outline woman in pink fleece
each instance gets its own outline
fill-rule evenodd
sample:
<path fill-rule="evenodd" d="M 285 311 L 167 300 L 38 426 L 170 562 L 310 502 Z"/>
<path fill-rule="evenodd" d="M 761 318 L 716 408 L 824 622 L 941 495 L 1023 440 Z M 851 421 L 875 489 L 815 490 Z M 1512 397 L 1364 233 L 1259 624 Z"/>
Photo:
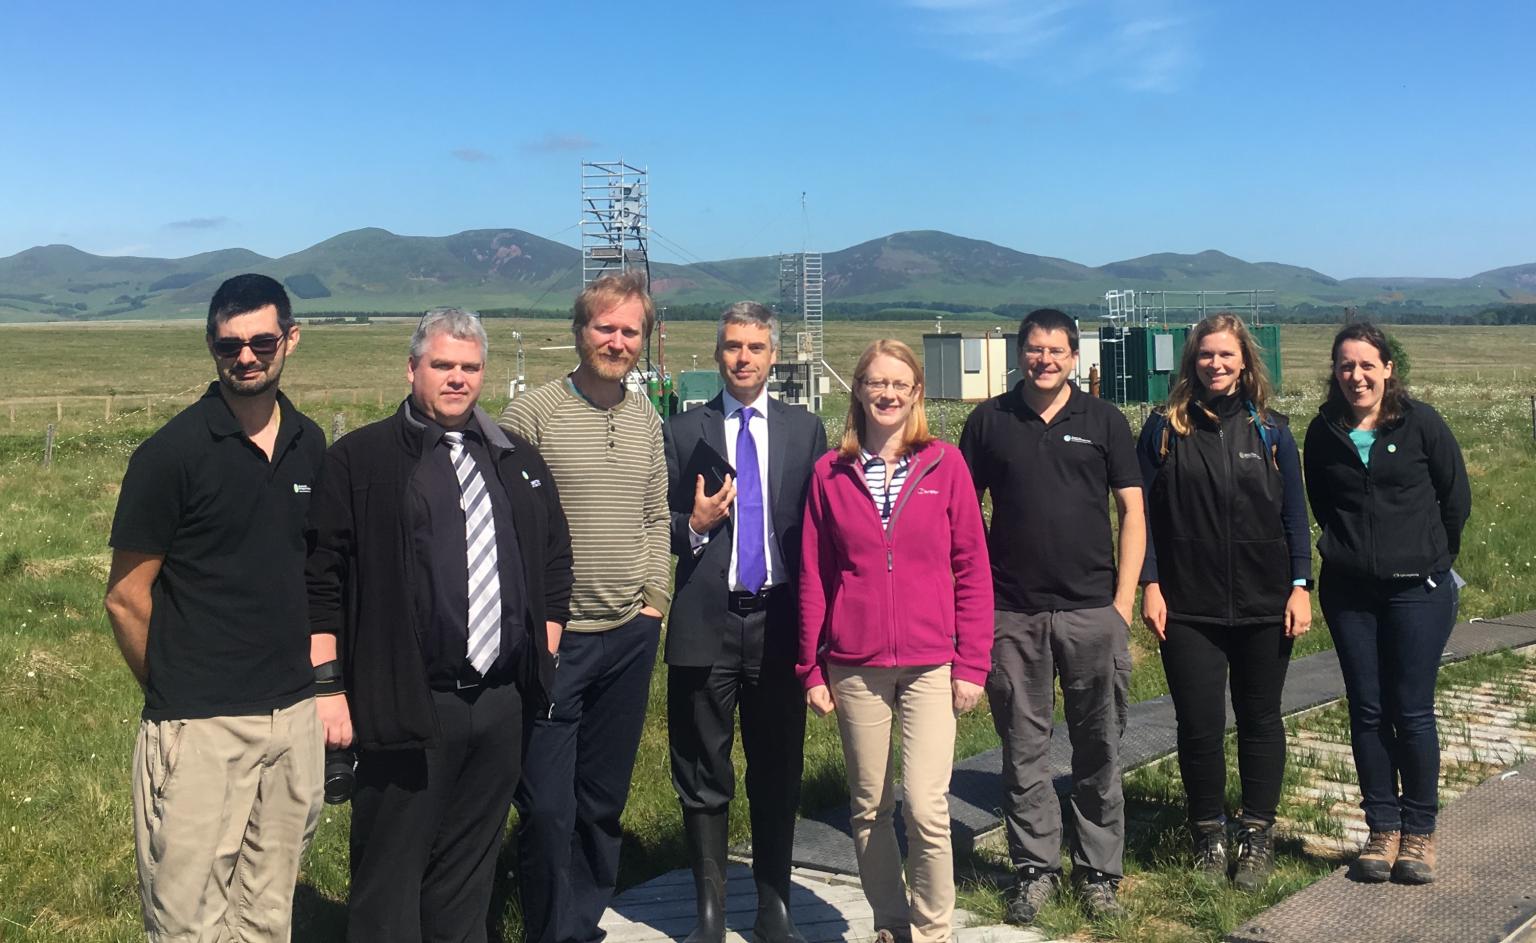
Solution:
<path fill-rule="evenodd" d="M 951 938 L 955 894 L 947 796 L 952 768 L 957 715 L 977 705 L 989 669 L 993 627 L 993 589 L 981 517 L 971 476 L 958 450 L 929 434 L 923 407 L 923 370 L 909 346 L 894 340 L 876 340 L 861 356 L 841 446 L 816 462 L 804 517 L 798 669 L 811 707 L 822 715 L 837 711 L 850 789 L 851 823 L 863 889 L 873 909 L 878 943 L 943 943 Z M 895 718 L 901 736 L 903 798 L 910 857 L 910 902 L 892 818 L 895 801 L 891 728 Z"/>

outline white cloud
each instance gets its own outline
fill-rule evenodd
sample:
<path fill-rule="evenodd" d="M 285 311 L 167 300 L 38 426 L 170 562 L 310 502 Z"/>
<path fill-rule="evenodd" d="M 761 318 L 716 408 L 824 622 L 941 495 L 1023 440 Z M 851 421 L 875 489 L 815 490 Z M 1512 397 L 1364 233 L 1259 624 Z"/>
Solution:
<path fill-rule="evenodd" d="M 1177 89 L 1195 64 L 1189 21 L 1179 11 L 1188 0 L 1053 0 L 1044 3 L 1027 0 L 902 0 L 903 5 L 917 14 L 920 28 L 935 37 L 940 48 L 949 55 L 1003 67 L 1044 66 L 1057 80 L 1074 80 L 1104 74 L 1127 89 L 1143 92 L 1169 92 Z"/>

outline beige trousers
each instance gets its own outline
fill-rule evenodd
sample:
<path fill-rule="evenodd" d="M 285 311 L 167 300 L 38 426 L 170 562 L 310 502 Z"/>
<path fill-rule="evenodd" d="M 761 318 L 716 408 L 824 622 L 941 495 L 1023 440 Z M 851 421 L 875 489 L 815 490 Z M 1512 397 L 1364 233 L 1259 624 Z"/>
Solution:
<path fill-rule="evenodd" d="M 289 707 L 261 715 L 141 722 L 134 753 L 133 795 L 136 849 L 144 928 L 153 943 L 219 943 L 226 941 L 289 941 L 291 933 L 293 895 L 301 858 L 317 824 L 322 805 L 323 737 L 312 698 Z"/>
<path fill-rule="evenodd" d="M 899 939 L 910 933 L 913 943 L 946 943 L 951 939 L 955 894 L 948 794 L 956 730 L 949 666 L 890 668 L 828 666 L 849 782 L 852 831 L 863 890 L 873 909 L 876 929 L 890 929 Z M 897 720 L 901 745 L 903 806 L 909 855 L 910 903 L 894 826 L 892 719 Z"/>

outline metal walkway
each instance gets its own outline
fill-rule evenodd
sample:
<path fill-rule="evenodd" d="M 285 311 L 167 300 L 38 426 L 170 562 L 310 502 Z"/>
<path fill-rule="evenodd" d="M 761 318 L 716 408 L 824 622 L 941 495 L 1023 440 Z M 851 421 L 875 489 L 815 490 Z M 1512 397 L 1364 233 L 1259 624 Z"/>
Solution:
<path fill-rule="evenodd" d="M 1527 943 L 1536 939 L 1536 763 L 1528 763 L 1477 786 L 1445 808 L 1437 821 L 1437 881 L 1429 885 L 1367 884 L 1352 880 L 1346 867 L 1281 902 L 1228 935 L 1228 943 L 1311 943 L 1332 940 L 1360 943 Z"/>
<path fill-rule="evenodd" d="M 955 764 L 949 799 L 952 821 L 952 834 L 957 854 L 969 853 L 977 837 L 999 826 L 1001 750 L 995 749 Z M 857 875 L 846 805 L 797 822 L 794 847 L 794 863 L 802 868 L 847 875 Z M 1129 770 L 1171 754 L 1176 747 L 1176 725 L 1172 700 L 1167 695 L 1132 705 L 1121 747 L 1122 768 Z M 1479 654 L 1536 644 L 1536 610 L 1499 618 L 1460 623 L 1454 629 L 1443 658 L 1444 664 Z M 1295 660 L 1290 665 L 1282 699 L 1282 712 L 1288 715 L 1337 700 L 1345 694 L 1336 654 L 1330 650 Z M 1066 778 L 1070 769 L 1070 749 L 1064 723 L 1054 729 L 1049 756 L 1053 777 Z M 903 816 L 895 814 L 899 833 Z M 1536 830 L 1529 839 L 1536 848 Z M 1234 723 L 1229 704 L 1228 725 Z"/>

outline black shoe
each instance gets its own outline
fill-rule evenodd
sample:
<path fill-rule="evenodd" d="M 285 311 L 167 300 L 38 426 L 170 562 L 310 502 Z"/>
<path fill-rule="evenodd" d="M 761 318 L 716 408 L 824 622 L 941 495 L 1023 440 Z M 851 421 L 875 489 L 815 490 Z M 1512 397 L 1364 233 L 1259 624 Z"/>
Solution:
<path fill-rule="evenodd" d="M 1033 923 L 1040 911 L 1056 892 L 1060 885 L 1060 876 L 1058 872 L 1029 867 L 1020 872 L 1017 881 L 1005 894 L 1005 921 L 1012 925 L 1027 926 Z"/>
<path fill-rule="evenodd" d="M 1223 820 L 1190 823 L 1190 828 L 1193 839 L 1194 870 L 1201 876 L 1224 882 L 1228 875 L 1228 857 L 1226 845 L 1226 826 Z"/>
<path fill-rule="evenodd" d="M 1237 861 L 1234 883 L 1239 889 L 1251 892 L 1259 889 L 1264 885 L 1274 870 L 1274 841 L 1273 824 L 1249 820 L 1244 820 L 1239 830 L 1237 840 Z"/>
<path fill-rule="evenodd" d="M 685 943 L 723 943 L 726 934 L 725 911 L 728 828 L 728 810 L 705 812 L 684 810 L 683 816 L 686 842 L 696 887 L 697 926 L 686 938 Z"/>
<path fill-rule="evenodd" d="M 1074 869 L 1073 876 L 1077 892 L 1089 917 L 1093 919 L 1112 919 L 1122 917 L 1127 913 L 1117 896 L 1119 877 L 1087 868 L 1081 873 Z"/>

